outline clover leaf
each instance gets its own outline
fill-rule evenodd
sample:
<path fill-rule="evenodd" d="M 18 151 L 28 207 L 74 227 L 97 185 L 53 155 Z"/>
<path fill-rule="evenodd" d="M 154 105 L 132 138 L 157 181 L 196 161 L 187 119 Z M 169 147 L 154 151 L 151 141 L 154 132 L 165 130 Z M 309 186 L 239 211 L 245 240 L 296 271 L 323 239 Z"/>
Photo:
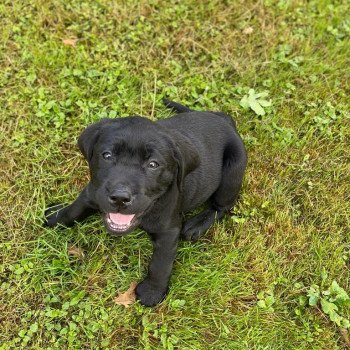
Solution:
<path fill-rule="evenodd" d="M 271 102 L 272 101 L 264 99 L 268 96 L 268 92 L 256 93 L 254 89 L 249 89 L 248 94 L 243 96 L 243 97 L 240 102 L 240 104 L 243 108 L 248 109 L 252 109 L 257 115 L 261 115 L 262 116 L 266 114 L 264 107 L 268 107 L 271 106 Z"/>

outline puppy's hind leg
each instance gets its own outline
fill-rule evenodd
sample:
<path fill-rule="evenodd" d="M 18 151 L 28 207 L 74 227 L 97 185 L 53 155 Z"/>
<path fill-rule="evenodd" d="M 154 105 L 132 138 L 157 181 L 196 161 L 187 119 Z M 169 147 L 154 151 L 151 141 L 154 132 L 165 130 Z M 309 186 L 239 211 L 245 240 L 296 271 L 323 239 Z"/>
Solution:
<path fill-rule="evenodd" d="M 239 136 L 236 133 L 224 152 L 222 174 L 221 183 L 210 199 L 210 206 L 184 223 L 181 233 L 182 239 L 190 241 L 196 241 L 205 231 L 209 229 L 216 220 L 220 220 L 230 209 L 236 200 L 240 190 L 247 161 L 247 158 L 243 143 Z"/>
<path fill-rule="evenodd" d="M 216 219 L 220 219 L 224 214 L 224 212 L 220 213 L 216 211 L 213 207 L 209 207 L 198 214 L 189 219 L 184 223 L 181 233 L 181 238 L 187 241 L 197 241 L 202 234 L 209 229 Z"/>

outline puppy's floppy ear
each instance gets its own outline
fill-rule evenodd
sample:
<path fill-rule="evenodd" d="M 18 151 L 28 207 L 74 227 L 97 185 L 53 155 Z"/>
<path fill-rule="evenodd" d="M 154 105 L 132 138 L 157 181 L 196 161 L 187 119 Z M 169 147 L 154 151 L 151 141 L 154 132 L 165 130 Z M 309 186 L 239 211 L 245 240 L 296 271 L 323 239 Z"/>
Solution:
<path fill-rule="evenodd" d="M 200 158 L 197 151 L 191 142 L 185 137 L 181 135 L 181 137 L 176 137 L 175 145 L 175 150 L 174 155 L 176 160 L 178 164 L 177 184 L 179 191 L 182 191 L 185 177 L 199 166 L 200 162 Z"/>
<path fill-rule="evenodd" d="M 93 148 L 98 139 L 100 130 L 102 126 L 111 121 L 110 119 L 102 119 L 102 120 L 87 127 L 82 133 L 78 139 L 78 146 L 81 152 L 87 161 L 90 161 L 92 157 L 93 152 Z"/>

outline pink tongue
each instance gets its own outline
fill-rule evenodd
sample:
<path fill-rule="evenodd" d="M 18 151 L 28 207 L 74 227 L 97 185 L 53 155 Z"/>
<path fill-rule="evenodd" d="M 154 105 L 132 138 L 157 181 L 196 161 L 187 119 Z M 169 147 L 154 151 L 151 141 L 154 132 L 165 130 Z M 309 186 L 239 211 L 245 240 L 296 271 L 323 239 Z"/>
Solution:
<path fill-rule="evenodd" d="M 109 217 L 112 221 L 114 223 L 120 225 L 130 225 L 130 224 L 132 220 L 135 215 L 134 214 L 128 215 L 117 213 L 109 213 Z"/>

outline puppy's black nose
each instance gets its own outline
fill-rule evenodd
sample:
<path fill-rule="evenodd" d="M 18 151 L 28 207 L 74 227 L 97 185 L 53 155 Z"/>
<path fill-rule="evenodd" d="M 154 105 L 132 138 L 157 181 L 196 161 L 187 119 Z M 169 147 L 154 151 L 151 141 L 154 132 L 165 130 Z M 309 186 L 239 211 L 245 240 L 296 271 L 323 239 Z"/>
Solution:
<path fill-rule="evenodd" d="M 110 203 L 115 205 L 118 206 L 127 206 L 131 204 L 132 200 L 132 195 L 129 189 L 125 187 L 121 188 L 119 188 L 112 191 L 109 195 L 108 199 Z"/>

